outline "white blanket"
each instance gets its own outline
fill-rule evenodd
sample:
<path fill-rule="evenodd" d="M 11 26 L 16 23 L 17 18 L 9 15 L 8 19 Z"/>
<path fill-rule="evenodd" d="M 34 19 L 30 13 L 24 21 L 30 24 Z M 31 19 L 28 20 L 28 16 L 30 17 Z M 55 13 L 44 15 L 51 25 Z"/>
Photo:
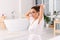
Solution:
<path fill-rule="evenodd" d="M 60 35 L 55 37 L 50 39 L 51 40 L 60 40 Z"/>
<path fill-rule="evenodd" d="M 27 39 L 29 33 L 26 31 L 16 32 L 12 32 L 4 31 L 0 31 L 0 40 L 22 40 Z"/>

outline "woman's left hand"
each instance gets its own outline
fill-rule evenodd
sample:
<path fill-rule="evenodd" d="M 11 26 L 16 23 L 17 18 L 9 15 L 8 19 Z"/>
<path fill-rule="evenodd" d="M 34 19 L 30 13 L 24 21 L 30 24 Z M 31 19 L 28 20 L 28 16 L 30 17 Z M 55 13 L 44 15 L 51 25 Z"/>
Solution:
<path fill-rule="evenodd" d="M 43 8 L 44 10 L 45 5 L 41 4 L 40 7 L 41 8 Z"/>

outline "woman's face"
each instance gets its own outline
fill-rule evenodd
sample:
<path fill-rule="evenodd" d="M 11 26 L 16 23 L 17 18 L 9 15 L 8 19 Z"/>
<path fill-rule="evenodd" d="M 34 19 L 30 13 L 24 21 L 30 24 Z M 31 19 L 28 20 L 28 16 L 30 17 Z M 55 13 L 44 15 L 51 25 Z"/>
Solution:
<path fill-rule="evenodd" d="M 31 13 L 33 18 L 37 18 L 38 17 L 38 13 L 35 9 L 31 9 Z"/>

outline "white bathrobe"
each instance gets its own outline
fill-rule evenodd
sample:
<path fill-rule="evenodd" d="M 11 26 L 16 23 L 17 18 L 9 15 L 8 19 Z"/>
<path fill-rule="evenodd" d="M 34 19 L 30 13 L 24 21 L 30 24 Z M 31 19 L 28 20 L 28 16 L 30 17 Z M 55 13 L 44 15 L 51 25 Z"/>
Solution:
<path fill-rule="evenodd" d="M 44 23 L 44 19 L 43 17 L 39 24 L 38 23 L 39 19 L 36 19 L 34 22 L 34 20 L 31 16 L 30 18 L 30 25 L 28 31 L 29 29 L 30 34 L 28 40 L 42 40 L 41 35 L 40 37 L 42 30 L 43 32 Z"/>
<path fill-rule="evenodd" d="M 39 33 L 43 31 L 44 23 L 44 16 L 42 19 L 38 25 L 38 23 L 39 19 L 36 19 L 35 22 L 33 17 L 30 17 L 30 24 L 29 29 L 28 29 L 30 33 L 35 33 L 33 34 L 37 33 L 35 34 L 41 34 Z"/>

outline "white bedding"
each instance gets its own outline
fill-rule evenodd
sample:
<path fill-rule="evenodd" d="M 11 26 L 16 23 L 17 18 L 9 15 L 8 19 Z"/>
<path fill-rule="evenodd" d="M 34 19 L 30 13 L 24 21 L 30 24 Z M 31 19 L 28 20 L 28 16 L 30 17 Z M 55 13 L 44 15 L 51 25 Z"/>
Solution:
<path fill-rule="evenodd" d="M 10 32 L 5 30 L 5 31 L 0 31 L 0 40 L 28 40 L 29 35 L 31 35 L 31 34 L 29 34 L 29 32 L 28 31 L 20 31 L 20 32 Z M 44 29 L 44 30 L 41 36 L 42 40 L 47 40 L 50 39 L 53 40 L 54 38 L 52 38 L 53 37 L 53 34 L 51 34 L 51 30 L 49 30 L 48 31 Z M 52 32 L 54 32 L 52 31 Z M 49 33 L 48 32 L 49 32 Z M 52 39 L 51 38 L 52 38 Z"/>
<path fill-rule="evenodd" d="M 60 40 L 60 35 L 55 37 L 50 39 L 51 40 Z"/>
<path fill-rule="evenodd" d="M 0 40 L 27 40 L 27 38 L 29 34 L 27 31 L 19 32 L 12 32 L 4 31 L 0 31 Z"/>
<path fill-rule="evenodd" d="M 31 34 L 30 35 L 28 31 L 26 31 L 16 32 L 12 32 L 4 31 L 0 31 L 0 40 L 28 40 Z M 33 35 L 32 36 L 33 38 Z"/>

